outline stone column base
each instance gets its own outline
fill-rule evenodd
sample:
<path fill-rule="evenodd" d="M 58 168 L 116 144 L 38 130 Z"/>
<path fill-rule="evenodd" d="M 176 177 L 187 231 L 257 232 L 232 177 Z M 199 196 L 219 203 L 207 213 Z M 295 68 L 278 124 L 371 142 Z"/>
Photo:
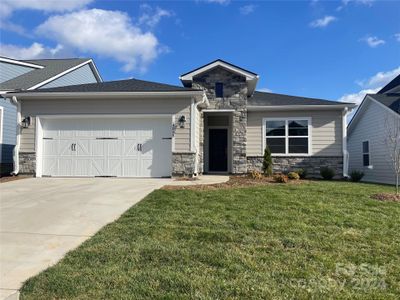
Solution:
<path fill-rule="evenodd" d="M 184 152 L 174 152 L 172 155 L 172 176 L 174 177 L 178 177 L 187 176 L 192 177 L 195 173 L 195 169 L 196 153 Z"/>
<path fill-rule="evenodd" d="M 36 167 L 36 153 L 34 152 L 27 152 L 21 153 L 20 151 L 19 156 L 19 174 L 24 174 L 35 175 Z"/>
<path fill-rule="evenodd" d="M 314 156 L 301 157 L 293 156 L 285 156 L 283 157 L 273 157 L 273 172 L 280 173 L 278 172 L 285 173 L 299 169 L 303 169 L 307 170 L 308 176 L 314 178 L 321 178 L 320 173 L 320 167 L 329 167 L 333 169 L 336 174 L 335 178 L 341 178 L 343 174 L 343 157 L 341 156 L 322 157 Z M 254 156 L 252 157 L 247 157 L 247 165 L 249 171 L 257 170 L 258 171 L 262 171 L 263 156 Z"/>

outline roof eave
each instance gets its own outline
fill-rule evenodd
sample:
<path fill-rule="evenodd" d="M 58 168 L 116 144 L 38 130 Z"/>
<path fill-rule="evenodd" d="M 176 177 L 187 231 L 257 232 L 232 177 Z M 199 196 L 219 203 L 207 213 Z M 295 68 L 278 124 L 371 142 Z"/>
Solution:
<path fill-rule="evenodd" d="M 33 92 L 31 93 L 27 92 L 17 93 L 19 92 L 1 94 L 3 95 L 0 96 L 8 98 L 14 96 L 21 99 L 35 99 L 39 98 L 43 99 L 58 98 L 89 98 L 108 97 L 112 96 L 113 97 L 169 97 L 167 96 L 181 97 L 194 96 L 192 97 L 201 96 L 201 98 L 204 94 L 204 91 L 158 91 L 160 92 L 153 91 L 149 92 L 141 91 L 139 92 Z"/>
<path fill-rule="evenodd" d="M 250 111 L 272 111 L 291 110 L 303 110 L 301 109 L 308 110 L 334 110 L 348 108 L 352 108 L 356 106 L 353 104 L 345 104 L 317 105 L 309 105 L 305 104 L 303 105 L 291 105 L 267 106 L 269 105 L 261 106 L 250 106 L 252 105 L 247 106 L 247 110 Z"/>

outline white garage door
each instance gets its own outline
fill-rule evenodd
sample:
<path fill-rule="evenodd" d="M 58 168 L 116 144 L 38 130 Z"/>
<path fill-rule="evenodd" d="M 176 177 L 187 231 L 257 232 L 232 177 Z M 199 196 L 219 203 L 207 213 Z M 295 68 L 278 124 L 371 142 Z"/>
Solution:
<path fill-rule="evenodd" d="M 171 118 L 134 118 L 130 117 L 116 118 L 105 117 L 101 118 L 73 118 L 45 119 L 41 120 L 43 132 L 42 155 L 42 176 L 106 176 L 129 177 L 160 177 L 171 176 L 171 137 L 172 133 Z"/>

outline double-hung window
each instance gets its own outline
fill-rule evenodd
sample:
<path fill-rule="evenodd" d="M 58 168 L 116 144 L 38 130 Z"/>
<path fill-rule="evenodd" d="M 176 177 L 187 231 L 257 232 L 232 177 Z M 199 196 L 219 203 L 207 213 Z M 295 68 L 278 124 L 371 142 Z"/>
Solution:
<path fill-rule="evenodd" d="M 272 154 L 281 155 L 307 155 L 311 154 L 310 143 L 310 134 L 311 118 L 305 118 L 269 119 L 264 119 L 265 137 L 265 143 L 270 149 Z"/>
<path fill-rule="evenodd" d="M 369 141 L 363 141 L 362 144 L 362 148 L 363 162 L 363 166 L 367 167 L 370 166 L 370 156 Z"/>

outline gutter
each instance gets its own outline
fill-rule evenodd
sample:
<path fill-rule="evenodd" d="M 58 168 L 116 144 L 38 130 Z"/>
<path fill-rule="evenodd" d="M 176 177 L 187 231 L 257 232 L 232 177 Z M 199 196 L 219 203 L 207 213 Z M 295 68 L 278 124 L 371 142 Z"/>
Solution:
<path fill-rule="evenodd" d="M 347 119 L 348 109 L 347 107 L 343 109 L 342 118 L 342 142 L 343 162 L 343 177 L 347 178 L 348 177 L 349 177 L 348 173 L 349 165 L 349 153 L 347 149 Z"/>
<path fill-rule="evenodd" d="M 356 106 L 353 104 L 333 104 L 331 105 L 290 105 L 268 106 L 248 106 L 247 109 L 249 111 L 275 111 L 280 110 L 278 111 L 287 110 L 317 110 L 322 109 L 320 110 L 339 109 L 352 108 Z"/>
<path fill-rule="evenodd" d="M 19 171 L 19 160 L 20 140 L 20 133 L 21 115 L 21 103 L 19 102 L 18 101 L 16 96 L 12 96 L 11 101 L 12 104 L 16 105 L 17 109 L 17 121 L 16 144 L 13 151 L 13 158 L 14 168 L 11 174 L 12 175 L 18 175 Z"/>
<path fill-rule="evenodd" d="M 202 104 L 206 104 L 208 107 L 209 103 L 207 96 L 204 92 L 203 95 L 202 100 L 196 103 L 192 99 L 191 110 L 191 135 L 190 133 L 191 139 L 191 148 L 190 146 L 191 151 L 196 153 L 195 160 L 195 168 L 194 173 L 198 175 L 198 150 L 196 147 L 196 119 L 198 107 Z"/>
<path fill-rule="evenodd" d="M 62 98 L 85 97 L 92 97 L 95 99 L 100 96 L 108 97 L 113 96 L 124 96 L 128 97 L 137 96 L 145 97 L 160 96 L 202 96 L 205 92 L 201 90 L 197 90 L 193 91 L 178 91 L 156 92 L 30 92 L 24 92 L 20 93 L 16 92 L 11 95 L 26 99 L 31 98 Z"/>

